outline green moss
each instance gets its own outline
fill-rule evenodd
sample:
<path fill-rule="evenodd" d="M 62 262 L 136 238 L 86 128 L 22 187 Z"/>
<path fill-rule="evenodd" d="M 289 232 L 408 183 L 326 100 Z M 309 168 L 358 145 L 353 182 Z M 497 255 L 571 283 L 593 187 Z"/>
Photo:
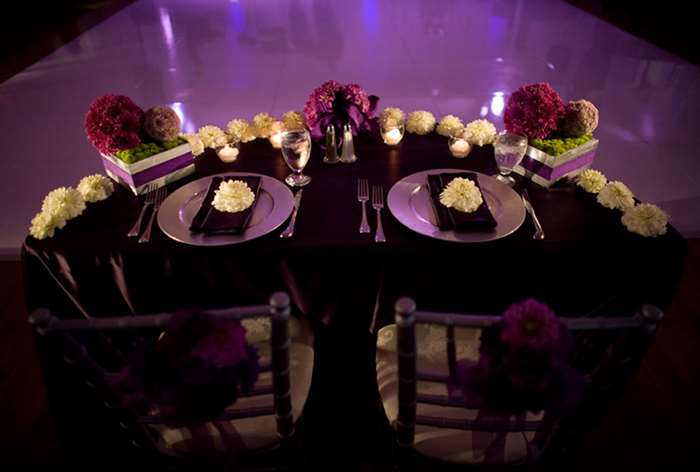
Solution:
<path fill-rule="evenodd" d="M 153 142 L 142 143 L 135 147 L 127 150 L 119 151 L 115 154 L 117 158 L 128 164 L 132 164 L 139 161 L 154 155 L 173 148 L 185 143 L 185 139 L 181 137 L 174 138 L 175 139 L 159 143 Z"/>
<path fill-rule="evenodd" d="M 592 139 L 592 135 L 584 135 L 584 136 L 573 138 L 558 138 L 538 139 L 534 139 L 529 142 L 530 145 L 550 155 L 557 156 L 565 152 L 584 144 Z"/>

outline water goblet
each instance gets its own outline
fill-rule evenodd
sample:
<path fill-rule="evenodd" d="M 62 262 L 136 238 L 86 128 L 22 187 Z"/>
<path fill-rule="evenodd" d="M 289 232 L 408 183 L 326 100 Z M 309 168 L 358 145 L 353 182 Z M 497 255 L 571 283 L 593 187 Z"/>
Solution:
<path fill-rule="evenodd" d="M 287 165 L 293 172 L 285 178 L 285 182 L 292 187 L 302 187 L 306 185 L 311 181 L 311 177 L 303 174 L 303 170 L 309 160 L 311 152 L 311 139 L 308 130 L 290 130 L 282 132 L 281 141 L 281 149 L 283 157 Z"/>
<path fill-rule="evenodd" d="M 526 137 L 512 133 L 503 133 L 498 135 L 494 143 L 495 160 L 500 172 L 496 179 L 505 184 L 511 186 L 516 182 L 510 174 L 514 168 L 522 161 L 527 149 L 528 141 Z"/>

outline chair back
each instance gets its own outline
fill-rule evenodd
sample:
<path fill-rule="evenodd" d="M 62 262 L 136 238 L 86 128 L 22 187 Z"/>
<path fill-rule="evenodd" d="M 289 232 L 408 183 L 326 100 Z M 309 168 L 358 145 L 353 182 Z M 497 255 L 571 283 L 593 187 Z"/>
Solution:
<path fill-rule="evenodd" d="M 422 394 L 417 393 L 417 381 L 447 382 L 457 371 L 455 328 L 483 329 L 500 323 L 502 316 L 431 312 L 417 310 L 415 302 L 409 298 L 400 298 L 395 305 L 395 316 L 397 343 L 399 387 L 398 394 L 398 416 L 395 425 L 399 447 L 411 447 L 414 441 L 416 425 L 493 433 L 534 432 L 534 441 L 529 450 L 533 451 L 532 461 L 546 451 L 563 455 L 571 445 L 571 438 L 590 425 L 596 416 L 602 413 L 602 404 L 610 401 L 612 396 L 618 394 L 624 381 L 634 370 L 641 359 L 658 324 L 664 316 L 660 309 L 650 305 L 645 305 L 632 317 L 559 318 L 571 332 L 574 342 L 569 362 L 585 379 L 584 397 L 577 409 L 566 416 L 545 411 L 539 420 L 526 422 L 523 418 L 485 419 L 475 420 L 416 415 L 418 403 L 479 410 L 483 405 L 477 401 L 454 399 L 446 395 Z M 416 323 L 438 324 L 446 327 L 447 375 L 418 370 L 416 364 Z"/>
<path fill-rule="evenodd" d="M 44 308 L 33 311 L 28 318 L 38 335 L 56 341 L 66 364 L 79 371 L 79 378 L 85 378 L 85 384 L 97 395 L 98 401 L 117 413 L 118 422 L 127 433 L 132 444 L 136 446 L 144 446 L 143 441 L 153 444 L 152 435 L 148 433 L 146 426 L 167 425 L 166 419 L 157 414 L 136 415 L 121 407 L 121 395 L 113 388 L 113 381 L 121 370 L 127 365 L 131 353 L 156 341 L 173 314 L 167 313 L 138 316 L 78 319 L 63 319 L 56 316 L 49 310 Z M 205 311 L 210 314 L 220 318 L 240 320 L 269 317 L 271 321 L 271 350 L 270 363 L 260 365 L 262 372 L 272 371 L 272 385 L 261 385 L 259 380 L 250 392 L 240 392 L 240 397 L 274 394 L 270 405 L 227 411 L 210 421 L 219 421 L 275 415 L 278 437 L 283 442 L 290 438 L 294 431 L 290 386 L 290 334 L 289 330 L 290 298 L 286 293 L 277 292 L 270 297 L 269 304 Z"/>

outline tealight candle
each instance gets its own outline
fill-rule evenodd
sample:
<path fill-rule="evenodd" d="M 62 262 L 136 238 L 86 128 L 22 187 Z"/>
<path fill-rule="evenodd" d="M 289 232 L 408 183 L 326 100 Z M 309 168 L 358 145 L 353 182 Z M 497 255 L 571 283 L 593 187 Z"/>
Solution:
<path fill-rule="evenodd" d="M 467 156 L 471 150 L 471 146 L 465 139 L 452 137 L 454 138 L 450 138 L 449 148 L 452 155 L 458 158 L 463 158 Z"/>
<path fill-rule="evenodd" d="M 232 162 L 236 160 L 239 154 L 239 149 L 231 146 L 227 144 L 219 149 L 217 150 L 217 154 L 221 161 L 226 162 Z"/>
<path fill-rule="evenodd" d="M 402 140 L 404 133 L 403 124 L 398 126 L 387 128 L 382 128 L 382 138 L 386 145 L 396 145 Z"/>
<path fill-rule="evenodd" d="M 273 148 L 277 149 L 281 149 L 282 143 L 282 138 L 283 126 L 282 122 L 274 122 L 272 129 L 272 133 L 270 137 L 269 136 L 269 141 L 273 147 Z"/>

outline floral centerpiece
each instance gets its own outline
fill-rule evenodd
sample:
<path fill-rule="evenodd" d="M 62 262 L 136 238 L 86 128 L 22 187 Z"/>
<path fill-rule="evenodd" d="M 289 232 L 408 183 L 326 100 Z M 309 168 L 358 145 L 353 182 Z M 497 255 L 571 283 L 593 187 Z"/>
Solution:
<path fill-rule="evenodd" d="M 194 166 L 188 143 L 180 134 L 180 119 L 174 110 L 166 106 L 156 106 L 145 112 L 127 96 L 109 94 L 97 98 L 90 106 L 85 118 L 85 129 L 88 139 L 101 154 L 104 166 L 109 176 L 127 186 L 136 194 L 141 193 L 148 184 L 164 185 L 194 172 Z"/>
<path fill-rule="evenodd" d="M 565 103 L 554 89 L 548 83 L 537 83 L 523 86 L 514 92 L 509 98 L 504 111 L 504 123 L 507 131 L 525 136 L 529 139 L 529 144 L 524 160 L 513 170 L 541 185 L 547 187 L 562 178 L 575 176 L 590 166 L 594 159 L 598 141 L 592 135 L 598 124 L 598 109 L 588 100 L 578 100 Z"/>
<path fill-rule="evenodd" d="M 350 127 L 354 137 L 360 132 L 376 133 L 378 129 L 377 119 L 374 114 L 379 98 L 373 95 L 369 95 L 357 84 L 342 85 L 336 81 L 332 80 L 324 83 L 313 91 L 306 102 L 304 109 L 304 115 L 314 141 L 325 147 L 325 134 L 328 126 L 333 125 L 336 129 L 336 135 L 340 137 L 339 148 L 342 144 L 342 130 L 347 123 Z"/>

